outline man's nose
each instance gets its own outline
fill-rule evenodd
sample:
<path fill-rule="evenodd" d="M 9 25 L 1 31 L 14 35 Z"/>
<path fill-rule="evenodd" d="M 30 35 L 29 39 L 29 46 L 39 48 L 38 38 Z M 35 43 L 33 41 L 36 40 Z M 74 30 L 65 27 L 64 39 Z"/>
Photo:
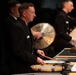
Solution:
<path fill-rule="evenodd" d="M 73 8 L 74 10 L 74 7 Z"/>

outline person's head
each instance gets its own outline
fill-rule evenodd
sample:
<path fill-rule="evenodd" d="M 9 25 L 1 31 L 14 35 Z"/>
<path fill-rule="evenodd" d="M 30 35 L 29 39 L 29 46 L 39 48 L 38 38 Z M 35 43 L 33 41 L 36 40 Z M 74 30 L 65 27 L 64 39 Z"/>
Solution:
<path fill-rule="evenodd" d="M 35 16 L 35 11 L 34 4 L 30 3 L 23 3 L 19 8 L 20 17 L 27 23 L 32 22 L 30 21 L 34 21 L 33 20 L 36 15 Z"/>
<path fill-rule="evenodd" d="M 62 4 L 63 8 L 63 11 L 64 9 L 66 13 L 68 13 L 72 11 L 74 9 L 72 0 L 63 0 Z"/>
<path fill-rule="evenodd" d="M 9 0 L 8 3 L 8 7 L 9 13 L 16 17 L 19 17 L 20 16 L 18 10 L 19 6 L 21 5 L 19 1 L 13 0 Z"/>

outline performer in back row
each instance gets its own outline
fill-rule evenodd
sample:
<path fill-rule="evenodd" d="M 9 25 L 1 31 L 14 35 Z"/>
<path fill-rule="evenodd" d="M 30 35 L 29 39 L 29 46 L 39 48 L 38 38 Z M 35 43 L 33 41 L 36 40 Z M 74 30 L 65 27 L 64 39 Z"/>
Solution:
<path fill-rule="evenodd" d="M 75 24 L 76 26 L 76 18 L 71 17 L 67 14 L 69 13 L 74 9 L 73 4 L 74 3 L 70 0 L 63 0 L 62 5 L 62 11 L 56 16 L 55 23 L 56 21 L 55 29 L 57 34 L 56 38 L 54 42 L 54 45 L 57 50 L 60 50 L 58 51 L 59 53 L 62 49 L 66 48 L 70 48 L 75 46 L 72 44 L 71 43 L 71 42 L 76 43 L 76 38 L 74 37 L 69 36 L 69 34 L 68 34 L 70 30 L 69 26 L 70 28 L 70 25 Z"/>

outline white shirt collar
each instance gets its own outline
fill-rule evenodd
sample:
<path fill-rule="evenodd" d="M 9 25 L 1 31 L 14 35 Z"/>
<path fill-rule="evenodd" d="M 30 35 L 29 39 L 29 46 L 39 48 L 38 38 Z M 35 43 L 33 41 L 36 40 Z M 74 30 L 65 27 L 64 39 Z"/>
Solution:
<path fill-rule="evenodd" d="M 16 17 L 11 14 L 10 14 L 16 21 L 17 19 L 17 17 Z"/>

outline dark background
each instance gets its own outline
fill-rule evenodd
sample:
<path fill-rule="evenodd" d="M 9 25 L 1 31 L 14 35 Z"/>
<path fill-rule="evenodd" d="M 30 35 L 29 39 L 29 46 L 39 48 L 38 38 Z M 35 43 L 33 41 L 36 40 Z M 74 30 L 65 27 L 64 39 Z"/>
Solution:
<path fill-rule="evenodd" d="M 31 26 L 32 26 L 38 23 L 43 22 L 47 22 L 53 25 L 55 24 L 55 21 L 54 21 L 57 14 L 60 12 L 61 8 L 61 4 L 62 0 L 17 0 L 20 1 L 22 3 L 27 2 L 31 2 L 35 5 L 36 13 L 36 17 L 32 23 L 31 22 Z M 0 49 L 1 47 L 0 51 L 3 51 L 5 47 L 4 44 L 4 27 L 3 23 L 5 19 L 6 18 L 8 13 L 7 10 L 7 4 L 8 0 L 1 0 L 0 3 L 0 34 L 1 38 L 0 41 L 1 45 Z M 74 16 L 72 17 L 76 17 L 76 0 L 73 0 L 74 4 L 74 10 L 68 15 Z"/>
<path fill-rule="evenodd" d="M 34 24 L 38 23 L 39 22 L 50 22 L 52 25 L 54 22 L 54 20 L 56 16 L 59 12 L 61 9 L 61 4 L 62 0 L 17 0 L 21 2 L 21 3 L 26 2 L 31 2 L 35 5 L 36 13 L 37 16 L 36 17 L 34 20 L 35 23 Z M 1 0 L 0 5 L 0 20 L 1 22 L 6 18 L 8 13 L 7 10 L 7 4 L 8 0 Z M 76 0 L 73 0 L 74 4 L 74 9 L 70 14 L 71 16 L 76 17 L 76 13 L 75 15 L 76 11 Z"/>
<path fill-rule="evenodd" d="M 32 25 L 33 25 L 40 22 L 48 22 L 53 25 L 54 23 L 55 18 L 57 14 L 58 14 L 61 9 L 61 4 L 62 0 L 17 0 L 21 2 L 21 3 L 26 2 L 31 2 L 35 5 L 36 13 L 37 16 L 36 17 L 32 23 Z M 8 13 L 7 10 L 7 4 L 8 0 L 1 0 L 0 5 L 0 21 L 3 22 L 5 18 L 6 18 Z M 71 16 L 76 17 L 76 13 L 75 15 L 76 11 L 76 0 L 73 0 L 74 4 L 74 9 L 70 14 Z"/>

